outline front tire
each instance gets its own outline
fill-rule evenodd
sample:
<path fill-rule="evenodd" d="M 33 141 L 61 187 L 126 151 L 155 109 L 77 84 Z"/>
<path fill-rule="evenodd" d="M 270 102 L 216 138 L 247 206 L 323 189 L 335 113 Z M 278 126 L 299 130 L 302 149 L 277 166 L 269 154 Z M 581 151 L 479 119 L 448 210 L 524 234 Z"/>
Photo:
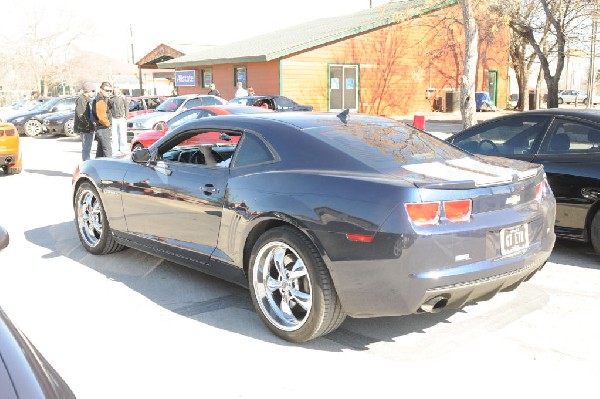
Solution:
<path fill-rule="evenodd" d="M 34 119 L 30 119 L 32 120 L 27 121 L 24 126 L 26 135 L 30 137 L 34 137 L 39 135 L 42 131 L 42 124 L 38 121 Z"/>
<path fill-rule="evenodd" d="M 76 192 L 74 205 L 75 217 L 75 221 L 79 238 L 82 244 L 87 251 L 93 254 L 100 255 L 107 254 L 119 251 L 126 247 L 116 242 L 111 232 L 106 214 L 101 200 L 95 187 L 90 182 L 85 182 L 80 185 Z"/>
<path fill-rule="evenodd" d="M 278 336 L 286 340 L 297 343 L 307 341 L 329 333 L 339 327 L 344 320 L 345 316 L 328 270 L 313 243 L 297 230 L 286 226 L 269 230 L 260 237 L 253 248 L 250 260 L 248 278 L 253 303 L 258 314 L 267 327 Z"/>
<path fill-rule="evenodd" d="M 132 152 L 136 151 L 137 150 L 145 148 L 143 144 L 139 143 L 135 143 L 132 148 Z"/>
<path fill-rule="evenodd" d="M 65 136 L 70 137 L 78 137 L 79 135 L 79 133 L 74 132 L 74 119 L 70 119 L 64 123 L 64 132 Z"/>

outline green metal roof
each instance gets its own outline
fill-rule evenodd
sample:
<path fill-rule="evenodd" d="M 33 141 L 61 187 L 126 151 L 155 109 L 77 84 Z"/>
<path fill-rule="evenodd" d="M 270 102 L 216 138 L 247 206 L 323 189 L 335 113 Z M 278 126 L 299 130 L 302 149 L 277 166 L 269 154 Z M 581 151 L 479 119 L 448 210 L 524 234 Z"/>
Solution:
<path fill-rule="evenodd" d="M 389 3 L 374 8 L 348 15 L 319 19 L 280 30 L 240 41 L 192 53 L 165 62 L 157 63 L 159 68 L 177 68 L 201 65 L 213 65 L 231 63 L 264 62 L 276 59 L 339 40 L 398 22 L 399 18 L 413 17 L 440 8 L 457 3 L 457 0 L 406 0 Z"/>

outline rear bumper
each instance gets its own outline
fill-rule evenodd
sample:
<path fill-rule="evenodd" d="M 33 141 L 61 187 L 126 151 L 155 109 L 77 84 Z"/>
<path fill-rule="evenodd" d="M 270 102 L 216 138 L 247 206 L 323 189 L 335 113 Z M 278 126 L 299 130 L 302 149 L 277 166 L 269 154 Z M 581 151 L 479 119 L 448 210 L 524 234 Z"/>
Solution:
<path fill-rule="evenodd" d="M 555 241 L 555 234 L 550 230 L 543 239 L 532 244 L 525 252 L 506 257 L 494 257 L 472 263 L 464 262 L 443 267 L 428 267 L 429 262 L 406 247 L 396 259 L 386 259 L 354 261 L 327 261 L 344 310 L 350 317 L 362 317 L 399 316 L 423 312 L 427 306 L 422 306 L 433 299 L 437 307 L 428 311 L 437 311 L 443 308 L 454 309 L 462 307 L 470 302 L 485 300 L 489 299 L 499 292 L 513 289 L 541 269 L 549 258 Z M 431 259 L 435 259 L 437 254 L 449 251 L 444 242 L 436 245 L 429 241 L 427 245 Z M 417 244 L 414 249 L 422 253 L 424 246 Z"/>
<path fill-rule="evenodd" d="M 0 154 L 0 166 L 10 166 L 16 164 L 18 160 L 18 154 L 19 153 L 16 152 L 12 153 L 6 153 Z"/>

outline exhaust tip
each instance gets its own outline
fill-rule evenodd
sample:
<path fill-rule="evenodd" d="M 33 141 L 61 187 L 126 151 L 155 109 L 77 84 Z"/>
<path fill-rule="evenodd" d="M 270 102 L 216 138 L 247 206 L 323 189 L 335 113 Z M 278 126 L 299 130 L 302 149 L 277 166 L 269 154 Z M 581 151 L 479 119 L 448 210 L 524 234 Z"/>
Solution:
<path fill-rule="evenodd" d="M 438 313 L 446 306 L 448 302 L 448 298 L 441 296 L 437 296 L 430 299 L 421 305 L 420 309 L 424 312 L 431 313 Z"/>

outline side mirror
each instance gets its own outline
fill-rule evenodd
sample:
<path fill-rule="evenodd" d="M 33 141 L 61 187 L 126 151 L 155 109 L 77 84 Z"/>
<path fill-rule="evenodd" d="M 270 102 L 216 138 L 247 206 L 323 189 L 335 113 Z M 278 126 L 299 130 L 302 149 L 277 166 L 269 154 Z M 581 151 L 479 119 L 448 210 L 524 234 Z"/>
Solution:
<path fill-rule="evenodd" d="M 159 131 L 160 132 L 165 132 L 168 130 L 167 125 L 166 123 L 161 121 L 162 122 L 158 122 L 155 126 L 155 130 Z"/>
<path fill-rule="evenodd" d="M 145 148 L 141 148 L 141 149 L 136 150 L 132 153 L 131 158 L 133 162 L 138 163 L 142 163 L 144 164 L 150 161 L 150 153 L 149 149 Z"/>
<path fill-rule="evenodd" d="M 9 235 L 7 231 L 1 226 L 0 227 L 0 250 L 2 250 L 8 246 L 9 242 Z"/>

